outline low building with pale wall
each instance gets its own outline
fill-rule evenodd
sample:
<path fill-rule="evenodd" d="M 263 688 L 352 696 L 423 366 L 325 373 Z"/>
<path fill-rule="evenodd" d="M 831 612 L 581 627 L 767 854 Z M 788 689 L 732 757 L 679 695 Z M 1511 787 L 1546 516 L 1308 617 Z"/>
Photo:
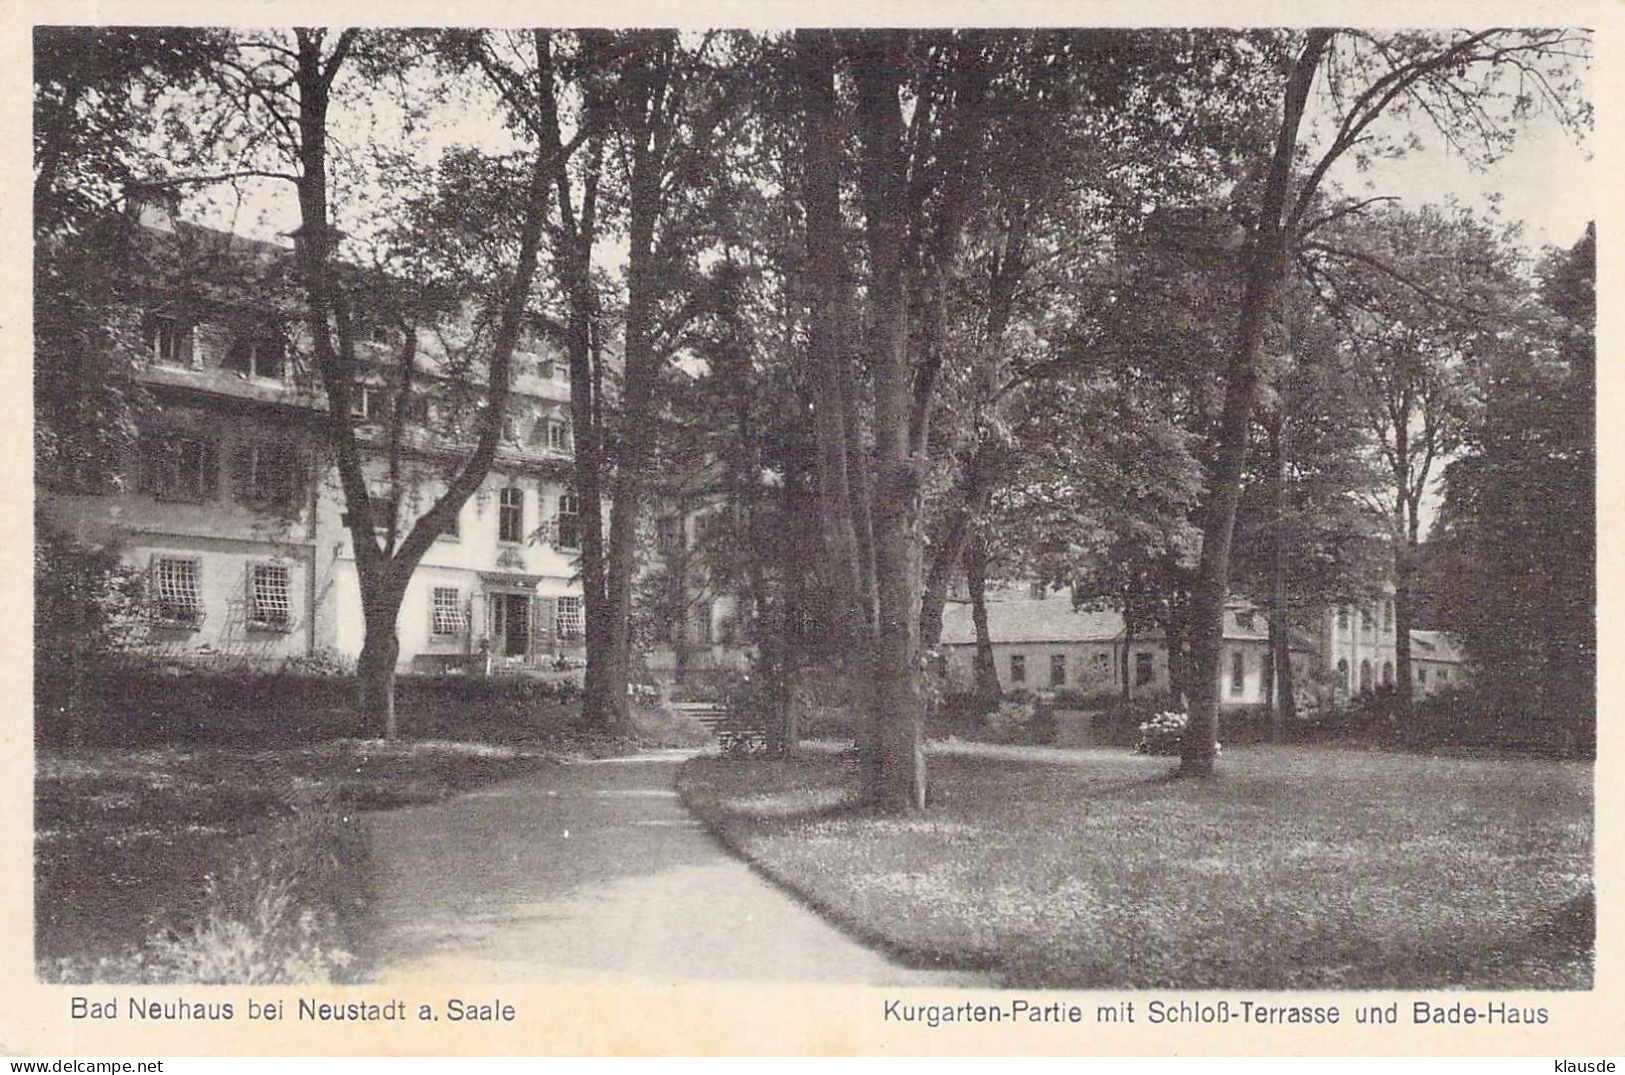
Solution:
<path fill-rule="evenodd" d="M 1167 646 L 1160 630 L 1129 636 L 1120 612 L 1075 609 L 1067 596 L 1056 596 L 1011 598 L 987 602 L 988 630 L 1001 688 L 1044 692 L 1068 689 L 1088 693 L 1123 692 L 1125 685 L 1130 696 L 1168 693 L 1171 685 Z M 1229 707 L 1265 705 L 1269 662 L 1268 626 L 1264 617 L 1243 606 L 1227 609 L 1219 672 L 1221 705 Z M 969 604 L 952 601 L 945 609 L 941 646 L 950 678 L 967 683 L 973 671 L 976 637 Z M 1314 659 L 1313 649 L 1302 638 L 1293 639 L 1294 669 L 1307 672 Z"/>
<path fill-rule="evenodd" d="M 1126 677 L 1128 694 L 1156 694 L 1170 691 L 1169 654 L 1162 631 L 1153 629 L 1128 637 L 1120 612 L 1075 609 L 1069 596 L 1035 584 L 1011 583 L 992 590 L 985 606 L 997 673 L 1002 688 L 1047 691 L 1069 688 L 1091 694 L 1123 690 Z M 1341 700 L 1394 685 L 1397 672 L 1392 596 L 1385 596 L 1369 604 L 1331 606 L 1318 618 L 1317 633 L 1292 632 L 1294 682 L 1299 694 L 1310 694 L 1321 681 Z M 1226 609 L 1220 667 L 1220 700 L 1227 707 L 1266 705 L 1269 668 L 1267 616 L 1238 601 Z M 1418 697 L 1467 682 L 1471 671 L 1463 653 L 1443 631 L 1411 631 L 1414 691 Z M 969 603 L 955 599 L 946 606 L 941 646 L 950 677 L 967 683 L 972 673 L 976 638 Z"/>

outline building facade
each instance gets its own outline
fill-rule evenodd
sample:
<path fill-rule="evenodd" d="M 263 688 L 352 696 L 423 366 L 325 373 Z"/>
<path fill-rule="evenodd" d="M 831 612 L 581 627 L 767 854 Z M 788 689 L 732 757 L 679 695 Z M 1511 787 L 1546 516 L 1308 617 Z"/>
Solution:
<path fill-rule="evenodd" d="M 116 311 L 142 349 L 136 379 L 150 397 L 133 454 L 115 490 L 102 495 L 40 490 L 47 519 L 90 545 L 116 545 L 126 563 L 146 573 L 152 614 L 144 645 L 155 654 L 179 659 L 244 661 L 271 666 L 314 654 L 359 655 L 364 637 L 360 592 L 346 505 L 328 447 L 327 402 L 302 356 L 302 325 L 289 303 L 136 284 Z M 569 482 L 573 454 L 568 373 L 550 326 L 536 320 L 517 348 L 504 434 L 494 465 L 449 532 L 436 539 L 409 582 L 398 621 L 402 670 L 485 664 L 498 669 L 540 669 L 578 662 L 583 646 L 583 604 L 573 565 L 580 543 L 579 513 Z M 468 376 L 452 370 L 445 330 L 419 330 L 412 392 L 396 393 L 389 372 L 404 340 L 376 327 L 359 339 L 351 409 L 368 474 L 375 520 L 404 534 L 432 505 L 468 447 Z M 232 263 L 285 264 L 293 249 L 172 224 L 144 229 L 148 242 L 168 250 L 183 238 Z M 405 402 L 394 480 L 386 473 L 384 441 L 393 403 Z"/>
<path fill-rule="evenodd" d="M 1129 636 L 1119 612 L 1075 610 L 1070 596 L 1023 583 L 991 588 L 986 607 L 996 669 L 1002 688 L 1041 691 L 1072 689 L 1088 693 L 1116 691 L 1149 694 L 1169 693 L 1171 680 L 1168 647 L 1160 629 Z M 1345 699 L 1394 685 L 1397 668 L 1392 598 L 1386 596 L 1366 606 L 1337 606 L 1325 610 L 1314 633 L 1293 632 L 1291 642 L 1294 684 L 1305 695 L 1326 687 L 1335 698 Z M 1234 602 L 1226 609 L 1219 673 L 1220 702 L 1225 708 L 1266 705 L 1271 672 L 1267 616 L 1244 602 Z M 1462 652 L 1440 631 L 1412 631 L 1413 688 L 1417 697 L 1467 682 L 1470 673 Z M 968 683 L 973 667 L 975 636 L 969 604 L 952 600 L 945 610 L 942 647 L 949 678 Z"/>

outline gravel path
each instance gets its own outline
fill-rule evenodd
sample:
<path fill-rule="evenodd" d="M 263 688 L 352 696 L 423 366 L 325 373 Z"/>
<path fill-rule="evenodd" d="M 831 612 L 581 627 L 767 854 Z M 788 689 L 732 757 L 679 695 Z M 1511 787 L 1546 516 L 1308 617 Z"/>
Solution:
<path fill-rule="evenodd" d="M 545 982 L 609 975 L 665 982 L 700 979 L 829 982 L 876 985 L 961 986 L 983 984 L 974 974 L 907 970 L 850 938 L 761 878 L 729 853 L 683 809 L 675 789 L 675 775 L 686 752 L 666 752 L 555 766 L 436 805 L 381 813 L 370 817 L 372 921 L 366 956 L 371 978 L 382 981 Z"/>

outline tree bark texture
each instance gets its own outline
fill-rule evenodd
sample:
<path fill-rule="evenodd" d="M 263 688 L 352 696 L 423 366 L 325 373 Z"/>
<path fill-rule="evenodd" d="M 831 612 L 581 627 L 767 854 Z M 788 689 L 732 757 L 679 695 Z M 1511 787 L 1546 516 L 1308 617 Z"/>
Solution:
<path fill-rule="evenodd" d="M 1287 85 L 1281 123 L 1263 195 L 1257 227 L 1246 255 L 1246 277 L 1237 331 L 1225 375 L 1225 389 L 1216 454 L 1201 515 L 1202 551 L 1192 595 L 1191 658 L 1194 683 L 1188 724 L 1181 751 L 1180 774 L 1200 777 L 1212 774 L 1216 754 L 1220 692 L 1219 666 L 1225 606 L 1228 598 L 1230 555 L 1246 457 L 1248 435 L 1260 377 L 1258 355 L 1266 317 L 1282 276 L 1288 241 L 1284 217 L 1291 169 L 1304 106 L 1322 55 L 1332 36 L 1331 30 L 1312 30 L 1294 65 Z"/>

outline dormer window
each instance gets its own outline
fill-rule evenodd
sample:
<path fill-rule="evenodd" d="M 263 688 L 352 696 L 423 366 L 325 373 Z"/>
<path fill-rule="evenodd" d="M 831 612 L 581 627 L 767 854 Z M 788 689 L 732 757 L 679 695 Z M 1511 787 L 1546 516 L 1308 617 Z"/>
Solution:
<path fill-rule="evenodd" d="M 143 319 L 143 331 L 144 346 L 147 354 L 153 360 L 171 364 L 190 365 L 193 357 L 192 326 L 179 318 L 170 315 L 152 314 Z"/>
<path fill-rule="evenodd" d="M 282 379 L 286 365 L 286 344 L 279 334 L 271 331 L 263 331 L 258 333 L 238 337 L 231 345 L 224 366 L 246 376 L 271 379 Z"/>

